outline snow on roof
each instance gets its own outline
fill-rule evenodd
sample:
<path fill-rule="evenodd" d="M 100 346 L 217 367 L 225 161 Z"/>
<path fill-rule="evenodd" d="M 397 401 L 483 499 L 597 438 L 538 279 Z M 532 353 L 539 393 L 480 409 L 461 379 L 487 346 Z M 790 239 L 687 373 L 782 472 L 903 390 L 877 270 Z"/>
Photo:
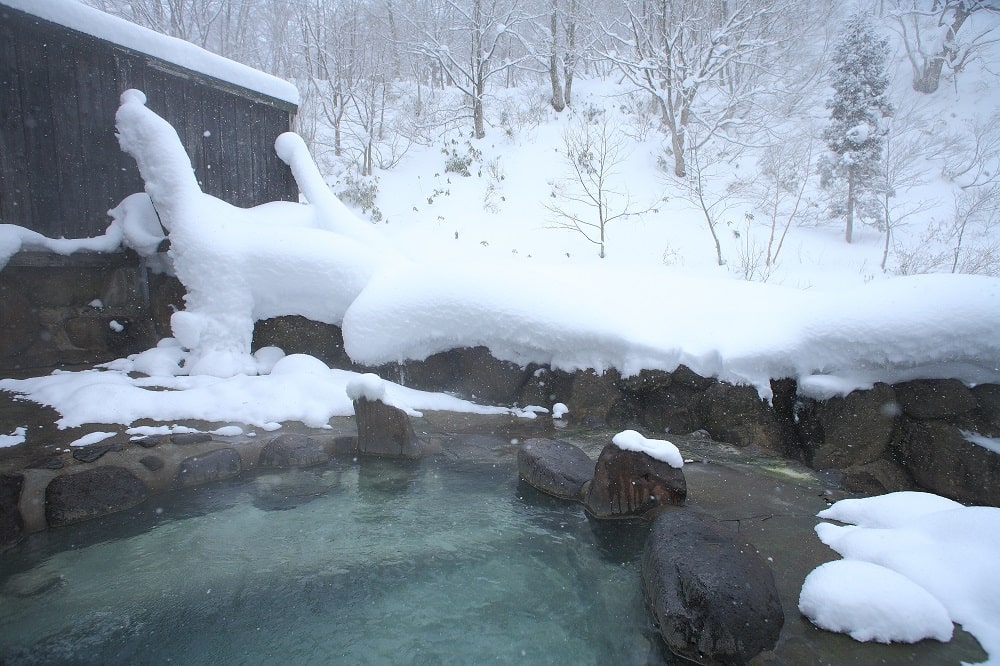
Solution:
<path fill-rule="evenodd" d="M 296 105 L 299 101 L 298 91 L 292 83 L 212 53 L 186 41 L 159 33 L 71 0 L 0 0 L 0 4 L 83 33 L 91 35 L 205 75 Z"/>

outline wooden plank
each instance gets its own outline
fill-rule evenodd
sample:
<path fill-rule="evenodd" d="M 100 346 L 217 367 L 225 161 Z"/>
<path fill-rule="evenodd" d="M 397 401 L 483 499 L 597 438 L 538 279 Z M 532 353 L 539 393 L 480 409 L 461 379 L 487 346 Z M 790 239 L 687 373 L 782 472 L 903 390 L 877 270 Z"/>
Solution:
<path fill-rule="evenodd" d="M 231 203 L 238 206 L 245 207 L 252 205 L 254 201 L 253 180 L 253 159 L 254 145 L 251 138 L 252 126 L 252 103 L 246 100 L 235 99 L 233 120 L 236 139 L 236 167 L 238 174 L 238 179 Z"/>
<path fill-rule="evenodd" d="M 28 196 L 27 207 L 30 211 L 31 228 L 47 236 L 57 235 L 58 230 L 53 223 L 60 215 L 58 193 L 57 161 L 58 155 L 52 125 L 52 99 L 49 79 L 48 48 L 43 36 L 39 36 L 39 40 L 19 40 L 19 74 L 22 93 L 22 106 L 25 140 L 24 158 L 30 166 L 30 176 L 27 186 Z"/>
<path fill-rule="evenodd" d="M 57 156 L 53 161 L 53 169 L 58 189 L 49 196 L 58 201 L 58 207 L 49 223 L 52 231 L 48 234 L 55 237 L 80 238 L 90 235 L 85 216 L 94 213 L 87 209 L 86 192 L 96 185 L 95 174 L 85 168 L 81 134 L 81 120 L 78 107 L 78 97 L 72 93 L 75 87 L 75 71 L 73 64 L 78 52 L 68 42 L 53 40 L 47 47 L 48 80 L 51 87 L 50 106 L 52 140 Z"/>
<path fill-rule="evenodd" d="M 0 96 L 8 102 L 0 106 L 0 222 L 28 226 L 32 223 L 31 212 L 27 204 L 29 180 L 28 167 L 25 155 L 24 119 L 22 113 L 22 103 L 23 91 L 18 70 L 19 52 L 19 42 L 15 38 L 15 29 L 10 23 L 2 23 L 0 27 Z"/>

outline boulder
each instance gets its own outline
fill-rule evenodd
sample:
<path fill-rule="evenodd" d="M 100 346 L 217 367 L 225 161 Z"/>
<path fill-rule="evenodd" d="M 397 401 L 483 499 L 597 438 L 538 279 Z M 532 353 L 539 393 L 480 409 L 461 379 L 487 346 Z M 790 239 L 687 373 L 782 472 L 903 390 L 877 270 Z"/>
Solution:
<path fill-rule="evenodd" d="M 981 434 L 992 437 L 1000 436 L 1000 385 L 992 384 L 982 384 L 971 389 L 977 401 L 978 408 L 976 412 L 978 430 Z"/>
<path fill-rule="evenodd" d="M 844 469 L 873 462 L 884 457 L 897 428 L 900 418 L 900 411 L 894 390 L 886 384 L 878 383 L 871 389 L 854 391 L 844 397 L 834 397 L 824 402 L 810 402 L 798 412 L 800 429 L 806 462 L 816 469 Z"/>
<path fill-rule="evenodd" d="M 98 466 L 82 472 L 55 477 L 47 486 L 45 492 L 45 514 L 48 525 L 54 527 L 82 521 L 132 507 L 145 500 L 149 493 L 147 487 L 131 471 L 115 466 Z"/>
<path fill-rule="evenodd" d="M 569 499 L 581 500 L 581 490 L 584 484 L 592 479 L 595 467 L 594 462 L 582 449 L 572 444 L 549 439 L 528 439 L 518 449 L 517 463 L 520 477 L 538 490 L 557 497 Z"/>
<path fill-rule="evenodd" d="M 672 377 L 672 385 L 686 387 L 698 391 L 703 391 L 713 384 L 716 380 L 704 377 L 696 373 L 685 365 L 678 365 L 676 369 L 671 373 Z"/>
<path fill-rule="evenodd" d="M 339 326 L 311 320 L 303 316 L 295 315 L 285 315 L 257 321 L 254 325 L 252 343 L 254 349 L 273 345 L 281 349 L 287 354 L 301 353 L 316 357 L 332 368 L 351 368 L 353 364 L 345 351 L 342 330 Z"/>
<path fill-rule="evenodd" d="M 775 646 L 784 622 L 784 616 L 772 572 L 752 545 L 738 542 L 685 509 L 668 509 L 660 512 L 655 519 L 643 553 L 641 572 L 645 597 L 661 635 L 670 651 L 683 658 L 702 664 L 733 666 L 746 664 L 758 654 Z"/>
<path fill-rule="evenodd" d="M 570 416 L 573 420 L 589 424 L 602 425 L 607 423 L 612 419 L 613 413 L 623 401 L 618 384 L 621 375 L 615 370 L 609 370 L 599 374 L 591 369 L 575 372 L 573 379 L 570 398 L 567 404 Z"/>
<path fill-rule="evenodd" d="M 238 452 L 232 448 L 223 448 L 186 458 L 180 463 L 175 480 L 175 485 L 182 487 L 193 486 L 212 481 L 228 479 L 239 475 L 241 468 L 241 460 Z"/>
<path fill-rule="evenodd" d="M 417 458 L 421 457 L 422 451 L 412 426 L 406 414 L 400 409 L 377 400 L 372 400 L 362 397 L 353 401 L 358 432 L 358 445 L 357 449 L 360 454 L 388 457 Z"/>
<path fill-rule="evenodd" d="M 959 428 L 944 421 L 917 421 L 909 424 L 906 435 L 898 453 L 901 462 L 919 486 L 932 492 L 961 502 L 979 505 L 1000 506 L 1000 454 L 967 440 Z"/>
<path fill-rule="evenodd" d="M 564 371 L 551 369 L 543 366 L 529 366 L 528 378 L 524 384 L 518 403 L 525 406 L 534 405 L 550 408 L 557 402 L 567 403 L 572 390 L 573 375 Z"/>
<path fill-rule="evenodd" d="M 330 456 L 323 445 L 314 439 L 305 435 L 296 433 L 291 433 L 278 436 L 264 446 L 259 454 L 258 465 L 264 467 L 286 468 L 291 467 L 304 467 L 329 462 Z"/>
<path fill-rule="evenodd" d="M 783 440 L 781 427 L 772 409 L 760 397 L 756 389 L 750 386 L 737 386 L 717 381 L 702 393 L 697 405 L 697 412 L 702 425 L 716 440 L 740 446 L 757 446 L 779 451 L 783 450 Z"/>
<path fill-rule="evenodd" d="M 645 515 L 649 510 L 668 505 L 682 505 L 686 498 L 686 481 L 682 470 L 656 459 L 641 451 L 624 450 L 613 444 L 608 444 L 602 451 L 594 468 L 593 479 L 584 490 L 584 506 L 590 514 L 599 518 L 624 517 Z"/>
<path fill-rule="evenodd" d="M 946 419 L 961 415 L 976 409 L 977 401 L 973 392 L 960 381 L 953 379 L 937 379 L 933 380 L 918 380 L 897 384 L 893 386 L 898 401 L 906 415 L 919 420 Z"/>
<path fill-rule="evenodd" d="M 701 423 L 695 407 L 700 397 L 700 391 L 681 385 L 674 385 L 656 388 L 642 394 L 639 405 L 640 411 L 640 423 L 652 432 L 686 434 L 701 428 Z"/>
<path fill-rule="evenodd" d="M 455 391 L 461 384 L 459 368 L 461 350 L 453 349 L 431 355 L 420 361 L 412 360 L 395 367 L 397 382 L 405 386 L 430 391 Z M 390 372 L 382 376 L 392 378 L 391 368 Z"/>
<path fill-rule="evenodd" d="M 24 476 L 20 474 L 1 474 L 0 479 L 0 551 L 20 541 L 24 535 L 24 522 L 19 507 L 20 496 L 24 483 Z"/>
<path fill-rule="evenodd" d="M 464 348 L 459 355 L 459 365 L 458 370 L 462 385 L 462 393 L 472 399 L 493 404 L 502 404 L 507 405 L 516 403 L 529 376 L 527 369 L 511 362 L 498 360 L 493 356 L 487 347 Z"/>
<path fill-rule="evenodd" d="M 913 489 L 913 481 L 911 477 L 903 467 L 894 461 L 886 459 L 881 459 L 870 463 L 852 466 L 844 470 L 842 484 L 845 490 L 850 492 L 871 495 L 878 495 Z"/>
<path fill-rule="evenodd" d="M 638 374 L 623 378 L 620 383 L 622 389 L 640 396 L 651 391 L 667 388 L 671 385 L 673 378 L 671 373 L 659 370 L 651 370 L 643 369 Z"/>

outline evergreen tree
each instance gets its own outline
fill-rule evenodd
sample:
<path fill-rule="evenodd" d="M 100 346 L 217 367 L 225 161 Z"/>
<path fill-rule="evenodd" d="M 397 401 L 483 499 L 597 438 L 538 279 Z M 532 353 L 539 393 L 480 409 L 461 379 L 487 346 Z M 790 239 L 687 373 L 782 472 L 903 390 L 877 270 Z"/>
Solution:
<path fill-rule="evenodd" d="M 888 41 L 874 31 L 871 15 L 858 13 L 849 19 L 834 54 L 835 69 L 832 84 L 836 94 L 826 103 L 831 112 L 830 123 L 822 135 L 830 151 L 820 164 L 824 186 L 840 185 L 847 187 L 842 199 L 834 206 L 833 213 L 846 217 L 845 239 L 849 244 L 852 240 L 855 217 L 865 218 L 880 189 L 880 170 L 886 131 L 885 121 L 893 112 L 886 95 L 889 79 L 886 70 L 889 53 Z"/>

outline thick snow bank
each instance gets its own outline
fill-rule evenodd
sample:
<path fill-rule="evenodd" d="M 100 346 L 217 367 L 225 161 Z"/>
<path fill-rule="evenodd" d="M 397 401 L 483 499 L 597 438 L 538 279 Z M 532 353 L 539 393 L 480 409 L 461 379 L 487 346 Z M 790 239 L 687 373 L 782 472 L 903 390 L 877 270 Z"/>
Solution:
<path fill-rule="evenodd" d="M 298 354 L 271 358 L 272 370 L 259 376 L 242 375 L 226 378 L 207 376 L 161 376 L 141 378 L 132 376 L 146 353 L 109 364 L 109 368 L 76 372 L 59 372 L 37 378 L 0 380 L 0 389 L 23 394 L 35 402 L 53 407 L 62 415 L 57 424 L 61 429 L 90 423 L 129 424 L 141 419 L 170 423 L 182 420 L 201 420 L 216 423 L 239 423 L 273 431 L 281 422 L 298 421 L 310 427 L 324 428 L 332 417 L 354 415 L 353 404 L 348 395 L 348 385 L 368 381 L 358 373 L 331 369 L 315 358 Z M 423 409 L 488 414 L 507 414 L 509 409 L 483 406 L 439 393 L 426 393 L 388 382 L 381 382 L 386 401 L 415 416 Z M 176 361 L 186 354 L 179 347 L 167 344 L 157 350 Z M 25 441 L 16 431 L 9 439 L 0 438 L 0 445 L 13 445 Z"/>
<path fill-rule="evenodd" d="M 299 102 L 298 92 L 293 84 L 247 66 L 209 52 L 189 42 L 158 33 L 72 0 L 0 0 L 0 5 L 5 5 L 29 14 L 99 38 L 221 80 L 294 104 Z"/>
<path fill-rule="evenodd" d="M 185 310 L 174 314 L 170 323 L 176 340 L 195 353 L 188 359 L 187 373 L 226 376 L 257 373 L 250 346 L 254 321 L 280 315 L 299 315 L 324 323 L 338 323 L 388 253 L 377 253 L 377 243 L 361 243 L 354 239 L 366 236 L 362 223 L 328 197 L 318 206 L 276 201 L 250 209 L 241 209 L 201 192 L 192 172 L 189 158 L 172 126 L 145 106 L 145 95 L 137 90 L 124 91 L 116 118 L 120 147 L 135 158 L 149 195 L 171 240 L 170 255 L 176 275 L 186 287 Z M 278 142 L 282 156 L 297 167 L 292 171 L 310 178 L 302 188 L 319 200 L 311 160 L 296 136 L 283 135 Z"/>
<path fill-rule="evenodd" d="M 417 359 L 452 348 L 485 345 L 499 358 L 523 364 L 534 362 L 566 370 L 616 368 L 627 376 L 643 369 L 672 370 L 683 363 L 699 374 L 756 386 L 765 398 L 770 395 L 770 378 L 797 377 L 802 393 L 823 399 L 882 381 L 892 382 L 915 378 L 957 377 L 971 383 L 999 381 L 1000 279 L 963 275 L 927 275 L 890 279 L 843 291 L 806 291 L 765 284 L 677 276 L 671 272 L 586 269 L 566 266 L 445 265 L 433 266 L 410 264 L 375 276 L 343 317 L 345 345 L 353 360 L 368 364 Z"/>
<path fill-rule="evenodd" d="M 989 664 L 1000 663 L 1000 570 L 995 564 L 1000 560 L 1000 508 L 963 506 L 944 498 L 924 493 L 895 493 L 884 496 L 840 501 L 818 515 L 855 524 L 842 526 L 822 522 L 815 528 L 821 540 L 844 557 L 845 561 L 821 567 L 808 576 L 800 598 L 800 610 L 820 627 L 849 633 L 862 640 L 911 641 L 926 637 L 947 640 L 937 604 L 923 594 L 923 590 L 946 610 L 949 618 L 975 636 L 990 655 Z M 882 568 L 895 572 L 895 576 L 881 576 Z M 877 570 L 859 563 L 877 566 Z"/>

